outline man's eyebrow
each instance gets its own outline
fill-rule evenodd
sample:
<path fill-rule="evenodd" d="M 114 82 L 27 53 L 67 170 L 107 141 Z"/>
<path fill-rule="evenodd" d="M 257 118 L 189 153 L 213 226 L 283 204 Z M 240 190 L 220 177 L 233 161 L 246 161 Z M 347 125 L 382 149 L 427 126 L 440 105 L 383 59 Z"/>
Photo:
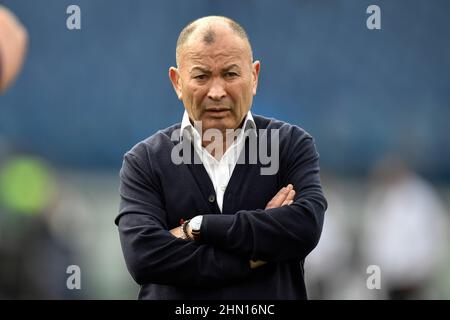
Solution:
<path fill-rule="evenodd" d="M 223 69 L 225 71 L 227 71 L 234 68 L 240 69 L 240 66 L 236 64 L 232 64 L 228 66 Z"/>
<path fill-rule="evenodd" d="M 199 66 L 195 66 L 191 68 L 190 73 L 192 73 L 198 71 L 205 73 L 211 73 L 211 71 L 207 68 Z M 224 72 L 228 71 L 234 68 L 240 70 L 240 66 L 237 64 L 232 64 L 228 66 L 227 66 L 221 70 Z"/>
<path fill-rule="evenodd" d="M 190 70 L 190 74 L 191 73 L 195 71 L 199 71 L 205 73 L 210 73 L 210 70 L 206 69 L 208 68 L 204 68 L 199 66 L 195 66 Z"/>

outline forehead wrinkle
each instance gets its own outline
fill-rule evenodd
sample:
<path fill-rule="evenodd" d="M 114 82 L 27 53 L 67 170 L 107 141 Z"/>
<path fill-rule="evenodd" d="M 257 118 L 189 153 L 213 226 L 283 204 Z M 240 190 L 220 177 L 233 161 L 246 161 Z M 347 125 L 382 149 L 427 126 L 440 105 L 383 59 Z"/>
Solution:
<path fill-rule="evenodd" d="M 238 62 L 232 60 L 219 65 L 215 65 L 214 63 L 211 64 L 203 60 L 199 60 L 194 62 L 192 66 L 189 67 L 189 73 L 191 73 L 195 70 L 197 69 L 206 72 L 213 72 L 216 68 L 220 71 L 225 71 L 229 70 L 233 68 L 241 70 L 242 68 L 241 64 Z"/>
<path fill-rule="evenodd" d="M 221 51 L 216 53 L 210 54 L 205 54 L 201 52 L 190 50 L 186 52 L 186 57 L 191 60 L 195 62 L 202 62 L 206 60 L 215 60 L 213 61 L 222 60 L 228 60 L 239 59 L 245 51 L 241 49 L 231 49 L 226 51 L 224 50 L 219 50 Z"/>

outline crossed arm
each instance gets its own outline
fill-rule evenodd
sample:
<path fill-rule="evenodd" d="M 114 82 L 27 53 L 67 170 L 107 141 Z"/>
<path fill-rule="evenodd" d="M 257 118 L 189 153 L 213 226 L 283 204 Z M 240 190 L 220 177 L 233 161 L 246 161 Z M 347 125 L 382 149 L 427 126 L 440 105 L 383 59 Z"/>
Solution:
<path fill-rule="evenodd" d="M 278 193 L 266 204 L 265 210 L 269 209 L 276 208 L 292 204 L 294 200 L 295 192 L 292 184 L 288 184 L 287 186 L 280 189 Z M 188 240 L 182 229 L 182 226 L 179 226 L 170 230 L 170 233 L 176 237 L 181 239 Z M 267 263 L 266 261 L 258 260 L 249 260 L 250 268 L 253 269 L 263 265 Z M 188 223 L 187 228 L 187 232 L 190 239 L 193 239 L 192 230 Z"/>

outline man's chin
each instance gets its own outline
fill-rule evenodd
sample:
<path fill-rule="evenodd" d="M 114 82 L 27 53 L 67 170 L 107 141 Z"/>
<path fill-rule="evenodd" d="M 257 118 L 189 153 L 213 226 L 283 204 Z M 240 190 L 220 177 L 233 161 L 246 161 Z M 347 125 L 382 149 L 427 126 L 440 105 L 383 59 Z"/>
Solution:
<path fill-rule="evenodd" d="M 234 121 L 228 117 L 219 118 L 215 117 L 206 117 L 208 118 L 204 118 L 202 122 L 203 130 L 212 129 L 217 129 L 221 131 L 223 131 L 227 129 L 234 129 L 235 127 L 235 121 Z"/>

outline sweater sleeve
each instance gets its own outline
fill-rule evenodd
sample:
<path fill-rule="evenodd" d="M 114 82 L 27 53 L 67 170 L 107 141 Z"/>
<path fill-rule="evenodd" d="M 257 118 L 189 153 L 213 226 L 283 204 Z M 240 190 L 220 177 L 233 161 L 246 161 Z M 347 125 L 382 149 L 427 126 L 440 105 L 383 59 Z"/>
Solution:
<path fill-rule="evenodd" d="M 327 209 L 327 203 L 322 190 L 319 174 L 319 155 L 316 150 L 314 142 L 311 136 L 304 132 L 300 132 L 300 128 L 294 126 L 288 144 L 280 149 L 283 164 L 280 168 L 280 180 L 285 185 L 291 182 L 297 192 L 293 203 L 282 207 L 264 210 L 242 210 L 230 215 L 204 215 L 201 230 L 203 242 L 225 249 L 230 250 L 247 258 L 268 261 L 281 261 L 293 259 L 304 259 L 317 244 L 321 234 L 325 210 Z"/>
<path fill-rule="evenodd" d="M 237 279 L 247 276 L 250 271 L 248 260 L 207 244 L 201 244 L 176 238 L 170 232 L 167 227 L 166 217 L 168 213 L 164 209 L 163 198 L 157 178 L 151 174 L 151 165 L 146 168 L 135 154 L 127 153 L 124 157 L 123 163 L 120 173 L 120 207 L 119 214 L 115 221 L 118 227 L 123 252 L 128 270 L 138 284 L 152 283 L 169 285 L 199 287 L 216 287 Z"/>

